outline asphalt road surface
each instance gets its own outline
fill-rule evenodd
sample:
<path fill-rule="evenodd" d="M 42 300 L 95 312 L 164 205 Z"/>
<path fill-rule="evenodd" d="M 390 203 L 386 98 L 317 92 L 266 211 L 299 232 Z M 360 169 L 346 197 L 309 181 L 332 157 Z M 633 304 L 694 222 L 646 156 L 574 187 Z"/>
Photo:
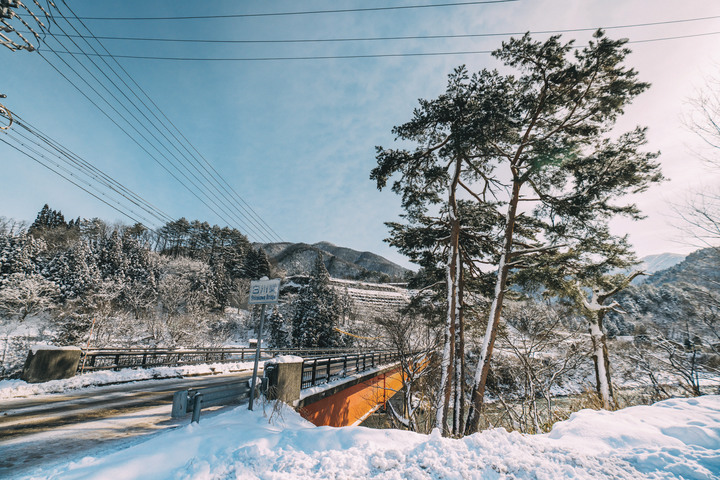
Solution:
<path fill-rule="evenodd" d="M 189 423 L 191 418 L 170 419 L 173 392 L 189 388 L 199 388 L 250 379 L 249 371 L 222 375 L 154 380 L 91 388 L 56 394 L 6 400 L 0 401 L 0 478 L 13 478 L 38 472 L 41 468 L 60 463 L 65 463 L 106 450 L 140 442 L 147 436 L 166 429 Z M 200 419 L 209 414 L 204 411 Z"/>

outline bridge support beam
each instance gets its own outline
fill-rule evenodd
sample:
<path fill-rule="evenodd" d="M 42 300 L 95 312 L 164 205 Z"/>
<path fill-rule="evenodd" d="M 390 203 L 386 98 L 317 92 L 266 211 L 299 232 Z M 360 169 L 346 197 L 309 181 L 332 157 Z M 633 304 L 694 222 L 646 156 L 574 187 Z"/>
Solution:
<path fill-rule="evenodd" d="M 404 376 L 401 367 L 395 366 L 383 370 L 371 372 L 360 377 L 350 378 L 345 382 L 317 393 L 311 394 L 302 398 L 297 405 L 297 410 L 305 419 L 318 426 L 345 426 L 356 425 L 360 423 L 379 406 L 384 404 L 396 393 L 401 390 Z"/>

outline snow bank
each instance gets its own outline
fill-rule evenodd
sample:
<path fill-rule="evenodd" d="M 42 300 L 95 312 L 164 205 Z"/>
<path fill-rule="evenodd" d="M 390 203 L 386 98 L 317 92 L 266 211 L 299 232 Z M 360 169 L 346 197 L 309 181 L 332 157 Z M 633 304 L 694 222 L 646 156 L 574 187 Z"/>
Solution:
<path fill-rule="evenodd" d="M 293 355 L 281 355 L 283 356 L 278 356 L 271 359 L 265 361 L 265 366 L 274 364 L 289 363 L 301 363 L 305 360 L 301 357 Z"/>
<path fill-rule="evenodd" d="M 189 365 L 173 367 L 158 367 L 146 369 L 128 368 L 117 371 L 97 371 L 75 376 L 64 380 L 54 380 L 42 383 L 32 384 L 19 380 L 0 380 L 0 399 L 4 399 L 62 392 L 88 387 L 145 380 L 179 377 L 195 375 L 228 373 L 236 371 L 249 370 L 253 369 L 253 362 L 239 362 L 237 363 L 221 363 L 197 365 Z"/>
<path fill-rule="evenodd" d="M 29 347 L 34 356 L 40 350 L 82 350 L 78 347 L 74 346 L 59 346 L 44 344 L 36 344 Z"/>
<path fill-rule="evenodd" d="M 41 472 L 35 472 L 32 478 L 95 479 L 227 479 L 348 479 L 369 478 L 392 479 L 604 479 L 713 479 L 720 475 L 720 396 L 709 396 L 695 399 L 668 400 L 649 407 L 634 407 L 612 413 L 585 410 L 557 425 L 550 434 L 532 436 L 496 429 L 460 439 L 445 439 L 438 434 L 424 435 L 394 430 L 374 430 L 361 427 L 314 427 L 289 408 L 282 408 L 269 423 L 259 407 L 254 413 L 242 407 L 202 422 L 155 436 L 146 442 L 96 458 L 89 457 Z"/>

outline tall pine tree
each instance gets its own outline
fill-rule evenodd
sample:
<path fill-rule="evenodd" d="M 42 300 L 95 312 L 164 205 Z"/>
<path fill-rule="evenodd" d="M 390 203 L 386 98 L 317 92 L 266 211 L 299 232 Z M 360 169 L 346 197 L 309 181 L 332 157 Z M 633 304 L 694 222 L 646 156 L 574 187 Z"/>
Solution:
<path fill-rule="evenodd" d="M 317 347 L 322 348 L 343 346 L 343 340 L 341 335 L 336 329 L 341 317 L 341 308 L 338 296 L 329 284 L 329 274 L 323 262 L 322 254 L 318 254 L 311 273 L 309 283 L 301 288 L 297 299 L 293 302 L 294 312 L 292 323 L 293 327 L 293 341 L 296 347 L 307 348 Z"/>
<path fill-rule="evenodd" d="M 471 76 L 462 66 L 450 76 L 447 91 L 434 101 L 422 100 L 411 121 L 393 129 L 399 139 L 416 143 L 415 151 L 378 149 L 378 165 L 370 175 L 382 189 L 394 174 L 400 177 L 391 188 L 403 196 L 403 206 L 412 214 L 445 203 L 448 212 L 446 221 L 450 226 L 450 248 L 446 263 L 449 306 L 446 329 L 445 352 L 456 352 L 456 360 L 463 357 L 462 348 L 454 349 L 457 341 L 462 342 L 462 321 L 463 262 L 493 262 L 496 266 L 494 291 L 477 367 L 473 375 L 472 403 L 464 431 L 472 434 L 478 427 L 492 354 L 512 273 L 520 269 L 535 268 L 547 259 L 546 252 L 563 253 L 582 246 L 582 240 L 599 234 L 615 214 L 640 219 L 640 212 L 634 204 L 621 201 L 623 195 L 641 192 L 662 178 L 654 152 L 642 152 L 646 131 L 641 127 L 619 136 L 612 129 L 626 106 L 650 85 L 638 81 L 636 72 L 625 65 L 627 40 L 610 40 L 599 30 L 585 48 L 579 48 L 555 35 L 544 42 L 533 41 L 529 35 L 507 41 L 492 55 L 505 64 L 505 74 L 485 69 Z M 492 217 L 501 219 L 491 258 L 463 258 L 457 191 L 463 191 L 476 202 L 492 205 Z M 451 378 L 462 380 L 453 369 L 450 353 L 444 354 L 443 385 L 447 407 Z M 441 403 L 436 426 L 446 430 Z M 524 235 L 517 235 L 520 227 L 527 228 Z"/>

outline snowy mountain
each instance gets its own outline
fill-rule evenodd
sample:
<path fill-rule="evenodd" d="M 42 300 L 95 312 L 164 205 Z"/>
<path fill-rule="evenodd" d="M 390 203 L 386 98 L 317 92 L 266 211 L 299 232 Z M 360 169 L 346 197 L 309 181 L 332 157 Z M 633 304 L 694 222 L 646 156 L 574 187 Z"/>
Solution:
<path fill-rule="evenodd" d="M 617 270 L 612 273 L 622 273 L 627 275 L 636 270 L 643 270 L 647 275 L 652 275 L 658 272 L 671 268 L 680 263 L 686 258 L 686 255 L 671 253 L 664 253 L 660 254 L 650 255 L 640 258 L 640 264 L 631 268 L 623 270 Z M 641 276 L 636 278 L 632 281 L 632 285 L 639 285 L 645 282 L 650 277 L 646 276 Z"/>
<path fill-rule="evenodd" d="M 401 281 L 409 270 L 371 252 L 361 252 L 349 248 L 337 246 L 328 242 L 321 242 L 313 244 L 287 243 L 272 243 L 260 244 L 272 261 L 289 276 L 308 274 L 318 253 L 322 253 L 326 267 L 331 277 L 345 279 L 356 279 L 372 281 Z"/>
<path fill-rule="evenodd" d="M 639 267 L 649 274 L 653 274 L 660 271 L 668 269 L 676 265 L 685 260 L 686 255 L 671 253 L 663 253 L 661 254 L 651 255 L 641 258 L 642 263 Z"/>
<path fill-rule="evenodd" d="M 679 335 L 683 329 L 688 330 L 702 338 L 710 339 L 712 335 L 702 323 L 702 319 L 713 313 L 719 301 L 717 286 L 720 281 L 720 252 L 712 247 L 692 252 L 685 259 L 669 268 L 657 271 L 643 279 L 640 284 L 635 284 L 613 297 L 625 313 L 609 312 L 607 326 L 611 334 L 629 335 L 648 328 L 660 327 Z"/>

